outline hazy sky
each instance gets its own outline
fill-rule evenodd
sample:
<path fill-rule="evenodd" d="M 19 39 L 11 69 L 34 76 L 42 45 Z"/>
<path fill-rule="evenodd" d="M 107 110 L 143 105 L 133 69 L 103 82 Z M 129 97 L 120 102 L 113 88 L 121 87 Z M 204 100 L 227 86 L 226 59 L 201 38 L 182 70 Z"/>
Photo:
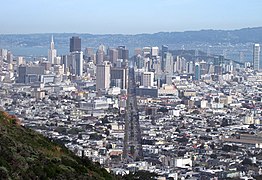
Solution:
<path fill-rule="evenodd" d="M 52 33 L 61 32 L 91 33 L 95 34 L 116 33 L 130 34 L 145 33 L 153 33 L 163 31 L 178 31 L 208 29 L 237 29 L 247 27 L 253 27 L 262 26 L 262 0 L 2 0 L 0 14 L 0 33 L 43 33 L 48 32 Z"/>

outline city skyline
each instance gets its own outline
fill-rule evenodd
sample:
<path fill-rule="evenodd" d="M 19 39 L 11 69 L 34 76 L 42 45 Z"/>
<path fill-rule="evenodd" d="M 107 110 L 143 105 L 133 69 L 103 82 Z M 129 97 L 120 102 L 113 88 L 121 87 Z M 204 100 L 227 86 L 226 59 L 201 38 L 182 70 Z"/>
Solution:
<path fill-rule="evenodd" d="M 73 32 L 81 33 L 104 34 L 128 34 L 151 33 L 165 31 L 182 31 L 208 29 L 237 29 L 249 27 L 256 27 L 261 26 L 261 21 L 259 17 L 262 15 L 260 9 L 262 1 L 256 0 L 239 2 L 235 0 L 229 1 L 224 0 L 210 3 L 210 1 L 204 0 L 199 1 L 191 0 L 178 1 L 166 0 L 159 0 L 151 1 L 147 0 L 141 1 L 135 0 L 131 2 L 119 1 L 120 0 L 106 1 L 102 0 L 94 1 L 89 1 L 77 0 L 79 1 L 59 0 L 55 1 L 45 0 L 36 1 L 28 0 L 22 1 L 13 0 L 2 2 L 2 7 L 4 7 L 0 13 L 0 19 L 3 25 L 0 31 L 0 34 L 9 34 L 46 33 Z"/>

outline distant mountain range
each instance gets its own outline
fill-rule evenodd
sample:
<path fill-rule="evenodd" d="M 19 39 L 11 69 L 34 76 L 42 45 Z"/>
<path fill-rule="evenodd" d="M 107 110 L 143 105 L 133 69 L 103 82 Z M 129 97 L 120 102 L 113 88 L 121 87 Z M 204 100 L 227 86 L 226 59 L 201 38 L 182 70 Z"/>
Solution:
<path fill-rule="evenodd" d="M 247 28 L 236 30 L 204 30 L 196 31 L 174 32 L 160 32 L 152 34 L 138 34 L 134 35 L 112 34 L 99 35 L 91 34 L 63 33 L 53 33 L 54 37 L 56 46 L 58 50 L 62 53 L 68 52 L 69 44 L 69 38 L 72 36 L 80 36 L 82 40 L 82 47 L 92 47 L 97 48 L 101 44 L 112 47 L 116 47 L 119 45 L 125 45 L 131 50 L 137 47 L 150 46 L 160 46 L 164 44 L 169 45 L 169 47 L 174 49 L 183 45 L 190 45 L 190 47 L 196 44 L 209 44 L 226 43 L 230 44 L 251 43 L 262 43 L 262 27 L 256 27 L 254 28 Z M 46 55 L 46 50 L 49 46 L 50 40 L 52 34 L 48 33 L 49 34 L 16 34 L 0 35 L 0 48 L 11 48 L 9 49 L 20 47 L 26 48 L 27 47 L 33 47 L 44 48 Z"/>

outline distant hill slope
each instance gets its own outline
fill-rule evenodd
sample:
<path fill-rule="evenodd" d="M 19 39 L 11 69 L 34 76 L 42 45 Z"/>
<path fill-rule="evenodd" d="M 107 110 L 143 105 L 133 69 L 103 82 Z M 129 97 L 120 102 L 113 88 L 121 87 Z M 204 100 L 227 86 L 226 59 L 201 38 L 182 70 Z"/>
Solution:
<path fill-rule="evenodd" d="M 118 45 L 124 45 L 138 47 L 144 46 L 168 44 L 181 43 L 195 43 L 193 42 L 202 43 L 242 43 L 255 42 L 262 43 L 262 27 L 255 27 L 253 28 L 246 28 L 235 30 L 204 30 L 196 31 L 174 32 L 160 32 L 152 34 L 147 34 L 149 33 L 131 35 L 115 34 L 108 34 L 100 35 L 84 33 L 53 33 L 56 45 L 58 45 L 58 48 L 66 44 L 67 46 L 69 43 L 69 38 L 72 36 L 77 35 L 82 38 L 82 47 L 97 47 L 100 43 L 114 47 Z M 45 34 L 0 34 L 0 41 L 1 45 L 8 45 L 11 47 L 22 47 L 20 46 L 30 47 L 45 46 L 49 47 L 50 43 L 51 33 L 47 33 Z"/>
<path fill-rule="evenodd" d="M 73 153 L 64 147 L 50 141 L 50 140 L 38 133 L 20 126 L 18 121 L 15 117 L 11 116 L 4 112 L 0 111 L 0 179 L 87 179 L 108 180 L 115 178 L 104 169 L 94 164 L 87 159 L 83 159 L 74 155 Z"/>

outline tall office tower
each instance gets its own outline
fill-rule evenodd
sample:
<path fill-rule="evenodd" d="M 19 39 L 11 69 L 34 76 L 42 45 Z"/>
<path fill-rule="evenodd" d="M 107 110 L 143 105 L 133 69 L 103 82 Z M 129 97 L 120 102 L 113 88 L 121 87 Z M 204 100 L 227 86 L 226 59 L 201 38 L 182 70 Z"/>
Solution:
<path fill-rule="evenodd" d="M 215 57 L 214 60 L 214 74 L 217 75 L 222 75 L 223 69 L 222 67 L 224 63 L 224 56 L 220 56 L 222 55 Z"/>
<path fill-rule="evenodd" d="M 122 89 L 126 89 L 127 87 L 127 68 L 116 67 L 112 67 L 111 70 L 110 76 L 111 80 L 111 84 L 112 88 L 113 86 L 118 87 Z"/>
<path fill-rule="evenodd" d="M 162 67 L 162 71 L 167 74 L 172 75 L 173 75 L 174 69 L 173 70 L 174 66 L 174 63 L 172 54 L 167 52 L 168 53 L 164 53 L 164 57 L 161 65 Z"/>
<path fill-rule="evenodd" d="M 149 57 L 151 53 L 151 47 L 143 47 L 143 56 L 145 57 Z"/>
<path fill-rule="evenodd" d="M 200 74 L 203 75 L 208 74 L 209 67 L 209 63 L 208 65 L 207 62 L 203 60 L 201 61 L 200 61 L 199 65 L 200 63 L 200 72 L 201 70 Z"/>
<path fill-rule="evenodd" d="M 88 48 L 85 48 L 85 52 L 84 55 L 88 56 L 92 56 L 94 53 L 94 49 L 90 47 L 86 47 Z"/>
<path fill-rule="evenodd" d="M 166 45 L 162 45 L 161 54 L 162 56 L 166 53 L 168 52 L 168 46 Z"/>
<path fill-rule="evenodd" d="M 197 63 L 195 63 L 195 71 L 194 76 L 195 74 L 195 79 L 196 81 L 200 80 L 201 76 L 200 65 L 197 61 Z"/>
<path fill-rule="evenodd" d="M 254 70 L 259 70 L 260 68 L 260 44 L 254 44 L 253 47 L 253 64 Z"/>
<path fill-rule="evenodd" d="M 228 72 L 233 73 L 234 69 L 233 63 L 234 62 L 230 61 L 230 64 L 225 66 L 225 72 Z"/>
<path fill-rule="evenodd" d="M 99 50 L 99 48 L 96 53 L 96 64 L 99 65 L 97 64 L 102 64 L 104 62 L 105 58 L 105 52 L 103 50 Z"/>
<path fill-rule="evenodd" d="M 162 75 L 161 64 L 160 56 L 154 56 L 156 57 L 152 58 L 152 68 L 156 76 L 158 76 Z"/>
<path fill-rule="evenodd" d="M 214 63 L 212 64 L 216 65 L 220 65 L 224 64 L 224 60 L 225 60 L 224 56 L 218 55 L 220 56 L 216 56 L 214 59 Z"/>
<path fill-rule="evenodd" d="M 151 59 L 148 57 L 144 57 L 145 66 L 145 70 L 148 71 L 150 71 L 152 63 Z"/>
<path fill-rule="evenodd" d="M 141 69 L 145 67 L 145 61 L 144 57 L 143 57 L 139 54 L 134 57 L 135 59 L 135 64 L 138 69 Z"/>
<path fill-rule="evenodd" d="M 67 58 L 71 55 L 62 55 L 61 57 L 61 61 L 64 66 L 65 70 L 67 68 L 69 68 L 69 58 Z"/>
<path fill-rule="evenodd" d="M 192 61 L 188 62 L 186 64 L 186 72 L 189 74 L 193 74 L 194 72 L 194 62 Z"/>
<path fill-rule="evenodd" d="M 159 52 L 159 48 L 157 47 L 151 47 L 151 57 L 153 57 L 158 56 Z"/>
<path fill-rule="evenodd" d="M 7 59 L 7 55 L 8 51 L 7 49 L 0 49 L 0 56 L 3 57 L 1 58 L 6 60 Z"/>
<path fill-rule="evenodd" d="M 128 85 L 127 98 L 125 114 L 125 129 L 124 140 L 123 157 L 124 161 L 127 161 L 124 163 L 132 162 L 143 159 L 143 153 L 142 144 L 141 131 L 140 127 L 138 110 L 137 106 L 136 91 L 136 85 L 134 68 L 129 68 L 128 79 Z"/>
<path fill-rule="evenodd" d="M 13 62 L 13 55 L 11 51 L 8 51 L 7 54 L 7 62 L 10 64 L 14 63 Z"/>
<path fill-rule="evenodd" d="M 129 50 L 125 48 L 127 47 L 124 46 L 118 46 L 117 51 L 118 49 L 118 59 L 123 59 L 124 60 L 129 59 Z"/>
<path fill-rule="evenodd" d="M 96 73 L 96 89 L 97 91 L 102 90 L 109 89 L 110 87 L 110 62 L 106 61 L 105 60 L 102 64 L 98 64 L 97 66 Z"/>
<path fill-rule="evenodd" d="M 106 56 L 107 53 L 107 49 L 105 45 L 101 44 L 100 44 L 98 48 L 98 50 L 103 51 Z"/>
<path fill-rule="evenodd" d="M 186 61 L 184 57 L 177 56 L 175 64 L 175 70 L 173 71 L 180 73 L 184 73 L 182 72 L 186 71 Z"/>
<path fill-rule="evenodd" d="M 168 51 L 168 46 L 166 45 L 162 45 L 161 54 L 161 68 L 163 72 L 163 70 L 165 65 L 165 61 L 164 63 L 165 59 L 164 59 L 165 53 L 169 52 Z"/>
<path fill-rule="evenodd" d="M 80 53 L 81 49 L 81 40 L 78 36 L 74 36 L 70 38 L 70 52 L 72 52 L 79 51 Z"/>
<path fill-rule="evenodd" d="M 118 50 L 116 49 L 109 49 L 109 53 L 108 51 L 109 55 L 109 60 L 113 65 L 114 67 L 116 63 L 118 58 Z"/>
<path fill-rule="evenodd" d="M 61 64 L 61 58 L 62 57 L 58 56 L 54 58 L 54 64 L 59 65 Z"/>
<path fill-rule="evenodd" d="M 83 53 L 81 50 L 80 52 L 76 51 L 74 52 L 72 52 L 72 62 L 74 71 L 73 73 L 78 76 L 82 76 L 83 74 Z"/>
<path fill-rule="evenodd" d="M 154 82 L 154 72 L 143 72 L 142 75 L 142 84 L 141 82 L 142 86 L 148 87 L 152 87 Z"/>
<path fill-rule="evenodd" d="M 55 57 L 57 56 L 57 52 L 54 46 L 53 36 L 52 36 L 50 45 L 50 49 L 48 51 L 48 61 L 52 64 L 54 64 Z"/>
<path fill-rule="evenodd" d="M 23 64 L 24 64 L 24 58 L 22 56 L 18 56 L 20 57 L 17 57 L 17 66 L 19 66 Z"/>
<path fill-rule="evenodd" d="M 0 55 L 0 72 L 2 72 L 4 67 L 3 63 L 4 64 L 2 57 Z M 0 81 L 1 81 L 1 80 L 0 79 Z"/>
<path fill-rule="evenodd" d="M 92 56 L 94 55 L 94 51 L 93 48 L 87 47 L 89 48 L 85 48 L 84 55 L 85 58 L 83 59 L 88 60 L 92 60 Z"/>

